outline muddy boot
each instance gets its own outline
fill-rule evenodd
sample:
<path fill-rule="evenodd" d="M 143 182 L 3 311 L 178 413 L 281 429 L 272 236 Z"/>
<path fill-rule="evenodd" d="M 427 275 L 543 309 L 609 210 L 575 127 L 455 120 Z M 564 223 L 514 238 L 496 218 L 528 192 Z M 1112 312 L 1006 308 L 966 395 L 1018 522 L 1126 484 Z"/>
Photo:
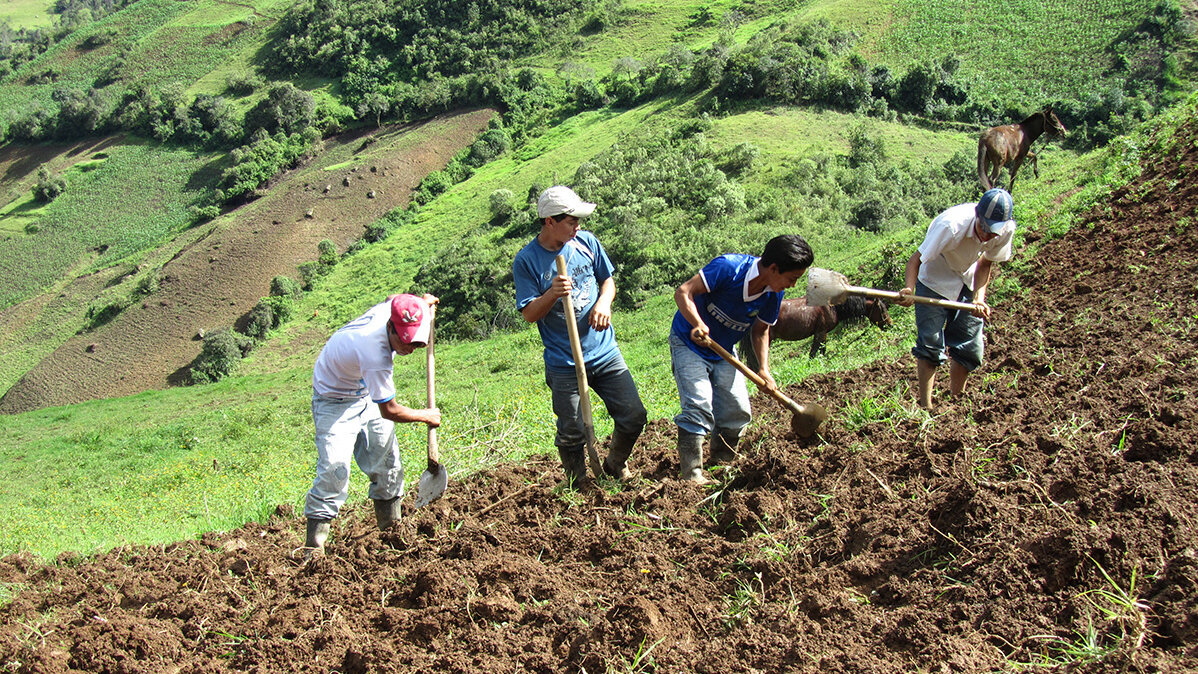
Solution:
<path fill-rule="evenodd" d="M 572 488 L 581 488 L 587 481 L 587 470 L 584 444 L 569 448 L 557 448 L 565 475 L 565 486 Z"/>
<path fill-rule="evenodd" d="M 628 435 L 617 430 L 612 433 L 609 454 L 603 462 L 603 469 L 604 473 L 621 481 L 632 479 L 633 474 L 627 467 L 626 463 L 640 434 Z"/>
<path fill-rule="evenodd" d="M 378 500 L 373 500 L 376 519 L 379 529 L 384 531 L 390 528 L 392 524 L 398 521 L 401 517 L 400 506 L 400 499 L 398 496 L 390 499 Z"/>
<path fill-rule="evenodd" d="M 331 520 L 326 520 L 308 519 L 306 523 L 305 554 L 305 558 L 309 558 L 323 554 L 325 545 L 331 529 Z"/>
<path fill-rule="evenodd" d="M 736 450 L 739 444 L 741 429 L 717 428 L 712 437 L 709 458 L 709 465 L 729 465 L 739 456 Z"/>
<path fill-rule="evenodd" d="M 680 429 L 678 435 L 677 446 L 680 463 L 680 479 L 701 485 L 709 482 L 702 470 L 702 447 L 704 436 L 687 432 Z"/>

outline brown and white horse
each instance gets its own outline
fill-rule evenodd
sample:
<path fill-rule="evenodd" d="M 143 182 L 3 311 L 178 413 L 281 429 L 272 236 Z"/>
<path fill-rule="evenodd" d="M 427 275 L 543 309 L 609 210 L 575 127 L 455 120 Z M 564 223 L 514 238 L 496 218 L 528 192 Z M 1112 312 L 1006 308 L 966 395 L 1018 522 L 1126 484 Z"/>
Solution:
<path fill-rule="evenodd" d="M 784 299 L 782 303 L 778 320 L 770 330 L 770 340 L 797 341 L 809 337 L 813 337 L 809 356 L 813 358 L 825 352 L 827 333 L 841 323 L 866 319 L 879 328 L 888 328 L 892 322 L 886 305 L 882 300 L 852 296 L 840 304 L 829 306 L 808 306 L 805 298 Z M 759 364 L 747 333 L 740 343 L 740 351 L 745 364 L 757 371 Z"/>

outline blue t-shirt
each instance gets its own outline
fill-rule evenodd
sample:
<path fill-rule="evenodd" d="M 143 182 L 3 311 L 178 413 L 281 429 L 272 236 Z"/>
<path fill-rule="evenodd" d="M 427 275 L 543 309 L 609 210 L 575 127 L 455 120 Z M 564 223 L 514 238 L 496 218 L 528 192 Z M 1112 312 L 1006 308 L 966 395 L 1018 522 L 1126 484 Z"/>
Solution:
<path fill-rule="evenodd" d="M 750 255 L 728 254 L 713 259 L 699 273 L 707 289 L 706 293 L 695 295 L 694 300 L 700 316 L 710 329 L 710 338 L 733 354 L 735 346 L 757 319 L 769 325 L 776 323 L 784 294 L 767 289 L 754 296 L 749 296 L 749 282 L 756 277 L 759 258 Z M 694 343 L 689 336 L 693 327 L 678 310 L 674 317 L 671 329 L 691 350 L 708 360 L 721 360 L 720 356 L 710 349 Z"/>
<path fill-rule="evenodd" d="M 565 257 L 567 271 L 574 286 L 571 295 L 579 337 L 585 362 L 589 365 L 599 364 L 614 356 L 618 351 L 613 327 L 597 331 L 592 329 L 588 321 L 589 313 L 598 299 L 600 285 L 613 275 L 614 268 L 598 240 L 592 233 L 580 230 L 573 239 L 565 244 L 560 251 L 552 252 L 545 249 L 535 238 L 514 257 L 513 272 L 516 291 L 516 304 L 518 311 L 548 291 L 557 275 L 556 257 L 559 253 Z M 544 360 L 547 367 L 560 370 L 573 370 L 575 365 L 564 315 L 564 302 L 559 300 L 537 324 L 544 347 Z"/>

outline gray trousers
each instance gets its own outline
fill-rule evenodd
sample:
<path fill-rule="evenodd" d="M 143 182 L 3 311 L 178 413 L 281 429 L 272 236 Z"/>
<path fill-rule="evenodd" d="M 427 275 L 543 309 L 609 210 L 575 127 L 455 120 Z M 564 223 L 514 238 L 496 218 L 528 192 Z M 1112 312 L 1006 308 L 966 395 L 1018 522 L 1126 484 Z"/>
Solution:
<path fill-rule="evenodd" d="M 318 456 L 315 480 L 306 497 L 304 513 L 306 518 L 324 520 L 335 518 L 348 496 L 350 463 L 351 458 L 370 479 L 369 499 L 384 500 L 404 495 L 404 475 L 393 422 L 382 418 L 378 406 L 367 397 L 346 400 L 313 394 L 312 411 L 315 427 L 315 440 Z"/>

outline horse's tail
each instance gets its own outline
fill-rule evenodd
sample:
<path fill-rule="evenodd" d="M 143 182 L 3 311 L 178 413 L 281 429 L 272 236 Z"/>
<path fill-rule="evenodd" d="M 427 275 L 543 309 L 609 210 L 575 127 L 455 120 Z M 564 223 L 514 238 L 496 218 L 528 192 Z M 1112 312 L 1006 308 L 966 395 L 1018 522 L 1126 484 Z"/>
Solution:
<path fill-rule="evenodd" d="M 979 137 L 978 145 L 977 166 L 978 178 L 983 191 L 991 189 L 992 185 L 988 177 L 986 169 L 986 160 L 988 148 L 986 142 L 985 133 L 980 139 Z"/>
<path fill-rule="evenodd" d="M 745 333 L 738 345 L 738 350 L 743 363 L 755 372 L 759 370 L 760 362 L 752 343 L 751 334 L 751 330 Z"/>

